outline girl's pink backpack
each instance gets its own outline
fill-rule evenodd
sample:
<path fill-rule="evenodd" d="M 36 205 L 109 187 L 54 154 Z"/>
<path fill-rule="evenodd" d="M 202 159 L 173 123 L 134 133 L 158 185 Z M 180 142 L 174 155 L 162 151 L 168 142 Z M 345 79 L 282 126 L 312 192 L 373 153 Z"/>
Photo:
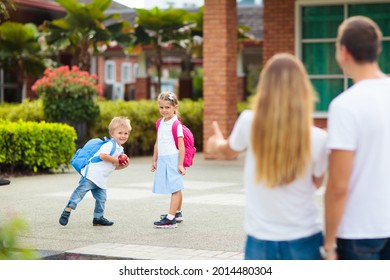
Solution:
<path fill-rule="evenodd" d="M 190 130 L 189 128 L 182 124 L 184 138 L 183 138 L 185 149 L 185 154 L 183 164 L 184 167 L 188 167 L 192 166 L 194 157 L 196 152 L 196 149 L 194 145 L 194 138 L 193 134 Z M 176 146 L 177 150 L 178 149 L 178 143 L 177 128 L 180 123 L 181 125 L 181 120 L 177 120 L 173 123 L 172 128 L 172 132 Z M 158 132 L 158 128 L 163 118 L 159 118 L 156 123 L 156 129 Z"/>

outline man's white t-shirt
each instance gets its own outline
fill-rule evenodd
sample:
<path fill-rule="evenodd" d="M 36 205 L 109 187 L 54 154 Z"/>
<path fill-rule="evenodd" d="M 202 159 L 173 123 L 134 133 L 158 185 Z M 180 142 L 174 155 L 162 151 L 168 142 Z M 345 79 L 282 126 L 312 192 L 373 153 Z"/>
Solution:
<path fill-rule="evenodd" d="M 158 155 L 161 156 L 177 154 L 179 153 L 179 151 L 176 147 L 176 146 L 172 131 L 172 126 L 174 122 L 178 119 L 176 115 L 174 115 L 171 119 L 165 122 L 164 120 L 161 121 L 158 130 Z M 177 127 L 177 133 L 178 137 L 184 137 L 182 125 L 180 123 Z"/>
<path fill-rule="evenodd" d="M 308 166 L 306 174 L 302 177 L 287 185 L 271 188 L 255 182 L 255 161 L 250 142 L 251 128 L 254 112 L 247 110 L 241 113 L 233 129 L 229 142 L 231 149 L 238 151 L 246 150 L 246 154 L 244 172 L 244 184 L 246 192 L 246 207 L 245 230 L 247 234 L 258 239 L 277 241 L 290 240 L 302 238 L 315 234 L 322 230 L 322 218 L 317 204 L 315 200 L 315 193 L 317 189 L 313 183 L 312 176 L 319 177 L 325 174 L 327 167 L 326 132 L 314 126 L 311 131 L 311 142 L 312 164 Z"/>
<path fill-rule="evenodd" d="M 355 84 L 332 101 L 329 108 L 328 121 L 328 128 L 329 136 L 328 149 L 355 151 L 352 171 L 349 183 L 349 191 L 348 198 L 344 212 L 338 231 L 338 238 L 351 239 L 380 238 L 390 237 L 390 78 L 365 80 Z"/>
<path fill-rule="evenodd" d="M 110 162 L 105 161 L 95 162 L 91 162 L 88 167 L 87 178 L 93 182 L 99 187 L 106 190 L 109 175 L 115 170 L 115 166 Z M 99 155 L 102 153 L 109 154 L 111 153 L 113 142 L 109 140 L 107 143 L 103 144 L 100 148 L 95 154 L 94 156 Z M 115 142 L 116 148 L 115 153 L 111 156 L 118 157 L 123 151 L 123 147 Z M 86 170 L 86 166 L 81 170 L 81 174 L 84 176 Z"/>

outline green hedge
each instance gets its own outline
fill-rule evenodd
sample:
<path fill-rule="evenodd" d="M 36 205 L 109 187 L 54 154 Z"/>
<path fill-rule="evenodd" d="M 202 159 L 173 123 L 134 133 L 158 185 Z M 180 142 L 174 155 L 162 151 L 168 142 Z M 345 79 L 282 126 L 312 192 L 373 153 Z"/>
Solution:
<path fill-rule="evenodd" d="M 45 119 L 43 108 L 43 103 L 41 99 L 31 101 L 27 99 L 19 104 L 7 104 L 9 103 L 0 104 L 0 119 L 3 119 L 13 121 L 23 120 L 26 121 L 33 121 L 37 122 L 44 121 Z"/>
<path fill-rule="evenodd" d="M 156 100 L 142 100 L 140 101 L 99 101 L 98 103 L 100 110 L 100 117 L 93 123 L 89 125 L 88 138 L 108 136 L 108 125 L 112 118 L 119 115 L 126 116 L 130 119 L 133 129 L 128 141 L 125 145 L 125 152 L 132 156 L 141 155 L 148 155 L 152 153 L 154 142 L 156 137 L 155 126 L 155 122 L 160 116 Z M 190 128 L 194 135 L 195 139 L 195 144 L 198 151 L 203 151 L 203 102 L 201 98 L 197 101 L 186 99 L 179 101 L 179 115 L 183 123 Z M 35 121 L 37 122 L 45 120 L 43 109 L 43 102 L 40 100 L 27 101 L 20 104 L 4 104 L 0 105 L 0 119 L 5 119 L 13 121 L 23 120 L 28 121 Z M 237 106 L 239 113 L 248 108 L 248 102 L 244 102 L 240 101 Z"/>
<path fill-rule="evenodd" d="M 100 119 L 94 125 L 91 130 L 91 137 L 99 137 L 108 136 L 108 124 L 114 116 L 126 116 L 131 120 L 132 130 L 128 141 L 125 145 L 125 150 L 128 155 L 147 155 L 152 153 L 156 137 L 155 122 L 161 116 L 159 112 L 157 101 L 145 100 L 140 101 L 109 101 L 99 102 L 100 110 Z M 190 128 L 194 135 L 196 148 L 200 151 L 203 149 L 202 141 L 203 125 L 203 105 L 202 101 L 194 101 L 186 99 L 179 102 L 179 116 L 184 124 Z"/>
<path fill-rule="evenodd" d="M 26 122 L 22 121 L 14 122 L 0 119 L 0 166 L 3 170 L 8 168 L 11 172 L 16 169 L 36 171 L 41 170 L 46 170 L 59 167 L 61 164 L 68 165 L 75 151 L 75 141 L 77 137 L 74 128 L 67 125 L 58 123 L 32 122 Z"/>
<path fill-rule="evenodd" d="M 27 169 L 34 171 L 56 168 L 61 165 L 68 165 L 74 153 L 77 136 L 74 128 L 65 124 L 55 123 L 46 123 L 43 108 L 43 103 L 41 99 L 31 101 L 27 100 L 19 104 L 0 104 L 0 111 L 0 165 L 0 169 L 19 170 Z M 108 131 L 108 125 L 114 116 L 126 116 L 131 120 L 132 130 L 128 141 L 124 146 L 126 153 L 131 156 L 148 155 L 152 154 L 156 137 L 155 122 L 160 116 L 157 102 L 153 100 L 143 100 L 139 101 L 99 101 L 100 116 L 97 120 L 89 125 L 88 138 L 109 136 Z M 179 101 L 179 116 L 184 124 L 191 129 L 195 138 L 195 146 L 199 152 L 203 150 L 203 103 L 202 99 L 195 101 L 188 99 Z M 248 102 L 239 102 L 237 108 L 239 113 L 248 108 Z"/>

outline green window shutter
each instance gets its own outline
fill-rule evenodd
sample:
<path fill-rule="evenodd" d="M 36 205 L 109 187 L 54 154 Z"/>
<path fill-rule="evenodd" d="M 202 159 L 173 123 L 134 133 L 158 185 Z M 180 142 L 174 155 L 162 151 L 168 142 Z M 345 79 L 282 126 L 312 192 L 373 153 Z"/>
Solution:
<path fill-rule="evenodd" d="M 379 57 L 379 64 L 381 68 L 384 72 L 389 74 L 390 72 L 390 41 L 386 41 L 382 42 L 382 51 Z"/>
<path fill-rule="evenodd" d="M 311 6 L 303 7 L 302 12 L 302 39 L 335 38 L 337 35 L 337 29 L 338 25 L 342 22 L 344 18 L 343 9 L 343 5 L 338 5 L 334 6 Z"/>
<path fill-rule="evenodd" d="M 379 3 L 375 4 L 362 4 L 348 5 L 348 15 L 351 16 L 361 15 L 369 17 L 376 22 L 382 31 L 384 36 L 390 36 L 390 3 Z"/>
<path fill-rule="evenodd" d="M 367 3 L 365 4 L 316 5 L 301 6 L 301 24 L 302 28 L 300 41 L 301 45 L 302 60 L 307 70 L 313 84 L 317 92 L 319 100 L 316 105 L 316 111 L 328 111 L 329 104 L 335 97 L 353 84 L 352 80 L 344 76 L 335 59 L 335 44 L 338 26 L 344 19 L 345 13 L 349 16 L 362 15 L 367 16 L 374 20 L 382 30 L 383 34 L 382 51 L 378 61 L 381 68 L 385 73 L 390 73 L 390 3 Z"/>
<path fill-rule="evenodd" d="M 310 76 L 311 75 L 320 75 L 339 74 L 343 74 L 337 63 L 335 59 L 335 42 L 328 43 L 324 42 L 325 43 L 304 43 L 302 47 L 302 60 Z"/>
<path fill-rule="evenodd" d="M 317 102 L 315 107 L 316 111 L 328 111 L 328 107 L 333 98 L 335 98 L 338 94 L 344 90 L 344 79 L 312 79 L 312 81 L 313 85 L 317 92 L 319 100 Z"/>

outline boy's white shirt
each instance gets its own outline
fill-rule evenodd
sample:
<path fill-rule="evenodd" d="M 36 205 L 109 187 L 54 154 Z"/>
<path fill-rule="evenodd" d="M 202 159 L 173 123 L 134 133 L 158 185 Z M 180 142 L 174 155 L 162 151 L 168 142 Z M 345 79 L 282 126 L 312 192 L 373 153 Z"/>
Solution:
<path fill-rule="evenodd" d="M 161 156 L 177 154 L 179 153 L 179 151 L 176 147 L 174 139 L 172 132 L 172 126 L 174 122 L 178 119 L 176 115 L 174 115 L 170 120 L 166 122 L 163 119 L 160 123 L 158 130 L 158 155 Z M 177 127 L 177 133 L 178 137 L 184 137 L 182 125 L 180 123 Z"/>
<path fill-rule="evenodd" d="M 99 187 L 106 190 L 109 175 L 114 171 L 116 167 L 110 162 L 105 161 L 101 161 L 96 163 L 90 162 L 88 169 L 87 178 L 93 182 Z M 95 154 L 94 156 L 100 155 L 101 153 L 110 154 L 112 149 L 113 141 L 108 141 L 107 143 L 103 144 L 100 148 Z M 116 157 L 123 153 L 123 147 L 115 142 L 116 148 L 114 154 L 111 156 Z M 81 170 L 81 173 L 84 177 L 86 167 Z"/>

